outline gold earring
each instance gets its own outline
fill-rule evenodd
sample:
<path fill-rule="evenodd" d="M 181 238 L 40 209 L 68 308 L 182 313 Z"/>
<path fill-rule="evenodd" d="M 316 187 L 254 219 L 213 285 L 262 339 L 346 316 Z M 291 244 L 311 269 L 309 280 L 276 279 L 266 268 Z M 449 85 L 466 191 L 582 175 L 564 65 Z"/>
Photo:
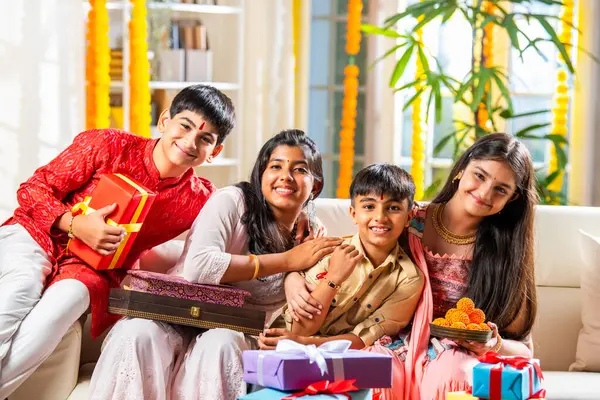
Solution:
<path fill-rule="evenodd" d="M 453 178 L 452 182 L 454 182 L 461 179 L 463 175 L 463 172 L 461 171 Z"/>

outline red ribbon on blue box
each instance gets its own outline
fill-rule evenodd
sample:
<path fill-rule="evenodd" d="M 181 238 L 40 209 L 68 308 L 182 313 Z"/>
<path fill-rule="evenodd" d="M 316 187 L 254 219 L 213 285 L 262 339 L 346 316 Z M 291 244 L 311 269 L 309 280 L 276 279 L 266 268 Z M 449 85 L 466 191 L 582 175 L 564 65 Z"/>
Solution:
<path fill-rule="evenodd" d="M 489 352 L 479 358 L 480 362 L 488 364 L 496 364 L 490 369 L 489 386 L 489 400 L 502 400 L 502 374 L 505 366 L 510 366 L 518 370 L 528 369 L 529 387 L 529 395 L 528 399 L 539 399 L 545 397 L 545 390 L 541 389 L 534 393 L 534 379 L 536 374 L 541 383 L 543 378 L 543 374 L 539 363 L 535 362 L 530 358 L 518 356 L 501 356 L 497 353 L 493 352 Z M 479 395 L 474 388 L 474 396 Z M 475 385 L 475 376 L 474 378 L 474 387 Z"/>
<path fill-rule="evenodd" d="M 327 380 L 317 382 L 308 386 L 301 392 L 294 393 L 282 398 L 282 400 L 291 400 L 308 395 L 325 394 L 339 394 L 343 395 L 348 399 L 353 398 L 347 393 L 350 392 L 359 390 L 354 384 L 356 380 L 352 379 L 350 380 L 343 380 L 331 382 Z M 373 399 L 377 400 L 380 398 L 379 394 L 373 394 Z"/>

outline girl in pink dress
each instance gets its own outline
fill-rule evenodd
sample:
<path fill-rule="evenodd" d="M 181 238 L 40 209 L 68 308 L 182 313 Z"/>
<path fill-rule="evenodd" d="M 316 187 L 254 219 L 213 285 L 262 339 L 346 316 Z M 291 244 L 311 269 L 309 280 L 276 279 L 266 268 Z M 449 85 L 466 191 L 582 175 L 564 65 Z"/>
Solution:
<path fill-rule="evenodd" d="M 481 138 L 466 151 L 455 164 L 443 189 L 431 204 L 418 210 L 409 230 L 409 246 L 415 261 L 428 279 L 410 331 L 400 333 L 397 338 L 384 338 L 366 350 L 389 354 L 394 357 L 394 371 L 393 388 L 381 391 L 384 399 L 445 399 L 448 392 L 470 389 L 472 381 L 472 368 L 477 362 L 477 357 L 491 350 L 507 355 L 532 356 L 533 348 L 530 333 L 537 309 L 533 259 L 533 227 L 534 207 L 537 202 L 533 164 L 526 146 L 507 134 L 490 134 Z M 438 317 L 442 317 L 463 296 L 469 297 L 484 311 L 494 336 L 486 343 L 481 343 L 430 339 L 429 322 Z"/>

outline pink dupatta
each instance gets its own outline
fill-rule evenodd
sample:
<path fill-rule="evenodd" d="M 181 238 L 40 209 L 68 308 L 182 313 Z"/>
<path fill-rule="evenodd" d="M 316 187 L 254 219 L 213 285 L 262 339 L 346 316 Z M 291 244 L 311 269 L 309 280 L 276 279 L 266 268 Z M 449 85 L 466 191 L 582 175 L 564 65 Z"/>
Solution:
<path fill-rule="evenodd" d="M 429 323 L 432 319 L 433 313 L 433 299 L 427 264 L 424 256 L 425 252 L 419 233 L 413 232 L 409 230 L 409 245 L 415 262 L 425 278 L 425 283 L 421 297 L 414 315 L 410 337 L 408 343 L 408 352 L 405 362 L 402 362 L 394 352 L 386 347 L 376 344 L 364 350 L 393 356 L 393 376 L 392 389 L 383 389 L 376 391 L 381 394 L 381 400 L 405 400 L 420 399 L 420 385 L 424 374 L 425 360 L 429 344 L 430 332 Z"/>
<path fill-rule="evenodd" d="M 405 370 L 404 399 L 420 399 L 420 384 L 423 377 L 425 358 L 429 344 L 430 332 L 429 323 L 432 319 L 433 313 L 433 302 L 431 286 L 429 279 L 428 269 L 424 255 L 424 250 L 421 239 L 414 232 L 409 232 L 409 246 L 416 264 L 423 274 L 425 279 L 425 283 L 421 297 L 414 316 L 408 348 L 407 356 L 404 364 Z"/>

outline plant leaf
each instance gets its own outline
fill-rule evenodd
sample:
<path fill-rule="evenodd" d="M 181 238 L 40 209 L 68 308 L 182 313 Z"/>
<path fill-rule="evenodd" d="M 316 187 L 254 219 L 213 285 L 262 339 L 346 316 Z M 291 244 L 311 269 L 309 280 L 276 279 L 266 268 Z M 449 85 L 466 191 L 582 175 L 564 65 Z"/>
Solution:
<path fill-rule="evenodd" d="M 485 87 L 490 78 L 491 73 L 489 68 L 482 67 L 478 73 L 475 74 L 478 76 L 478 81 L 473 96 L 473 100 L 471 104 L 471 109 L 474 113 L 477 110 L 485 92 Z"/>
<path fill-rule="evenodd" d="M 555 171 L 554 171 L 545 177 L 543 179 L 540 183 L 545 187 L 546 187 L 552 183 L 561 173 L 562 171 L 558 169 Z"/>
<path fill-rule="evenodd" d="M 543 138 L 537 136 L 531 135 L 527 135 L 527 133 L 532 131 L 550 126 L 552 124 L 549 122 L 545 123 L 534 124 L 524 128 L 515 133 L 514 136 L 520 138 L 539 139 Z"/>
<path fill-rule="evenodd" d="M 411 59 L 415 44 L 411 44 L 399 60 L 396 65 L 391 77 L 389 84 L 390 87 L 395 87 L 398 81 L 402 76 L 410 59 Z"/>
<path fill-rule="evenodd" d="M 436 79 L 431 83 L 432 91 L 435 95 L 435 119 L 436 123 L 440 123 L 442 116 L 442 105 L 443 107 L 442 101 L 441 86 L 440 88 L 439 80 Z"/>
<path fill-rule="evenodd" d="M 541 110 L 533 111 L 517 114 L 513 114 L 511 110 L 506 109 L 499 114 L 502 118 L 507 119 L 512 119 L 536 115 L 547 113 L 551 111 L 550 109 L 545 109 Z"/>
<path fill-rule="evenodd" d="M 417 90 L 415 94 L 405 103 L 403 107 L 403 111 L 404 111 L 427 89 L 424 87 L 422 87 L 418 90 Z"/>
<path fill-rule="evenodd" d="M 361 24 L 361 31 L 367 34 L 372 34 L 377 35 L 394 38 L 406 38 L 409 36 L 400 34 L 394 30 L 386 28 L 379 27 L 369 24 Z"/>
<path fill-rule="evenodd" d="M 457 130 L 441 138 L 435 146 L 433 150 L 433 155 L 438 155 L 448 143 L 451 139 L 455 138 L 457 134 L 458 134 L 462 131 L 469 128 L 464 128 Z"/>
<path fill-rule="evenodd" d="M 565 46 L 560 40 L 555 30 L 547 20 L 543 16 L 537 15 L 533 15 L 534 18 L 537 19 L 544 29 L 547 32 L 555 46 L 561 54 L 570 72 L 575 73 L 574 68 L 571 62 L 570 56 L 567 51 Z"/>
<path fill-rule="evenodd" d="M 418 83 L 422 81 L 420 79 L 416 79 L 404 85 L 399 88 L 394 89 L 394 92 L 399 92 L 414 86 L 418 84 Z"/>
<path fill-rule="evenodd" d="M 542 137 L 544 137 L 544 138 L 552 141 L 556 144 L 568 144 L 568 141 L 564 136 L 556 134 L 549 134 Z"/>
<path fill-rule="evenodd" d="M 430 22 L 443 13 L 447 8 L 447 6 L 441 6 L 441 5 L 433 10 L 432 10 L 427 13 L 422 14 L 423 16 L 421 20 L 412 28 L 412 32 L 416 32 L 417 31 Z"/>
<path fill-rule="evenodd" d="M 395 24 L 399 21 L 409 16 L 416 18 L 419 16 L 428 12 L 427 8 L 432 8 L 436 6 L 438 2 L 437 0 L 425 0 L 414 4 L 407 7 L 405 11 L 397 14 L 390 17 L 385 20 L 385 27 L 389 27 Z"/>
<path fill-rule="evenodd" d="M 559 145 L 555 142 L 553 142 L 557 158 L 557 165 L 558 169 L 563 170 L 564 170 L 567 164 L 567 156 L 565 150 Z"/>
<path fill-rule="evenodd" d="M 370 67 L 372 67 L 376 64 L 389 56 L 394 53 L 399 49 L 407 45 L 408 43 L 409 42 L 405 42 L 398 45 L 394 46 L 384 54 L 372 62 Z"/>
<path fill-rule="evenodd" d="M 513 111 L 512 98 L 509 90 L 504 83 L 504 82 L 500 77 L 495 74 L 493 74 L 493 78 L 501 93 L 507 105 L 508 109 L 508 110 L 511 114 Z"/>
<path fill-rule="evenodd" d="M 438 178 L 430 184 L 424 192 L 423 196 L 425 200 L 428 200 L 433 199 L 434 195 L 438 192 L 442 182 L 440 178 Z"/>
<path fill-rule="evenodd" d="M 429 71 L 430 69 L 429 62 L 423 50 L 422 45 L 416 44 L 419 59 L 423 67 L 424 71 Z"/>
<path fill-rule="evenodd" d="M 455 100 L 458 101 L 462 101 L 466 103 L 467 105 L 467 101 L 463 99 L 464 94 L 469 90 L 475 78 L 475 73 L 471 73 L 471 75 L 467 81 L 459 85 L 459 86 L 455 95 Z"/>
<path fill-rule="evenodd" d="M 522 53 L 519 42 L 518 35 L 518 29 L 514 21 L 514 14 L 509 14 L 505 16 L 502 24 L 509 36 L 510 41 L 512 46 L 518 51 L 520 55 L 521 61 L 523 61 Z"/>

